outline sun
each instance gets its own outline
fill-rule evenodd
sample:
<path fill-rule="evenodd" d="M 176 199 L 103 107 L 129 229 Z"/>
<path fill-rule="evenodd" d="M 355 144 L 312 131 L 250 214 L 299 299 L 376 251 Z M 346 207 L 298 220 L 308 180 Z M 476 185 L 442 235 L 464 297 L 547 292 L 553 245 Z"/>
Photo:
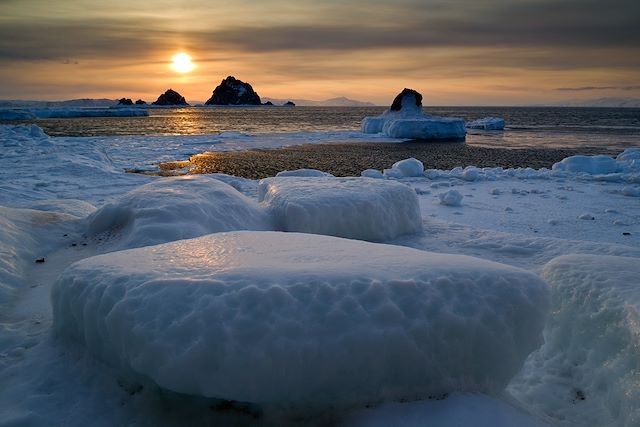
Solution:
<path fill-rule="evenodd" d="M 176 54 L 172 57 L 172 61 L 171 68 L 175 71 L 179 73 L 184 74 L 192 71 L 196 66 L 192 63 L 191 56 L 185 53 L 181 52 Z"/>

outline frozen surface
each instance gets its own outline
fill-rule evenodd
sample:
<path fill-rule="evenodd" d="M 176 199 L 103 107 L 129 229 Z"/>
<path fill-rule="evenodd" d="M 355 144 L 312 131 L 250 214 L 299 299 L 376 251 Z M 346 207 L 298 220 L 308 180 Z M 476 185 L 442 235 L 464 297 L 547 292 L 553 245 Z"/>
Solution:
<path fill-rule="evenodd" d="M 421 398 L 453 391 L 499 392 L 520 368 L 527 355 L 540 345 L 548 294 L 547 286 L 536 274 L 471 257 L 438 254 L 398 247 L 316 235 L 270 232 L 238 232 L 217 234 L 150 247 L 112 253 L 83 260 L 69 267 L 52 288 L 54 328 L 58 335 L 84 343 L 90 351 L 108 363 L 148 376 L 162 387 L 182 393 L 252 402 L 315 407 L 349 405 L 406 398 Z"/>
<path fill-rule="evenodd" d="M 316 413 L 306 411 L 274 420 L 268 406 L 260 408 L 262 416 L 228 409 L 228 404 L 219 405 L 172 394 L 139 377 L 106 367 L 82 348 L 51 338 L 52 314 L 48 296 L 53 281 L 73 262 L 116 249 L 128 238 L 121 232 L 88 237 L 86 216 L 145 184 L 165 179 L 123 172 L 128 168 L 155 169 L 159 161 L 182 159 L 206 150 L 238 150 L 274 147 L 305 143 L 378 141 L 400 142 L 380 135 L 357 132 L 309 132 L 247 135 L 236 132 L 190 136 L 142 136 L 75 138 L 49 138 L 36 126 L 1 125 L 0 130 L 0 204 L 11 208 L 0 208 L 0 281 L 3 301 L 0 316 L 0 424 L 17 425 L 205 425 L 324 425 Z M 629 148 L 615 158 L 615 173 L 564 170 L 483 168 L 464 165 L 450 170 L 426 170 L 424 176 L 406 177 L 388 165 L 399 185 L 406 185 L 418 199 L 423 232 L 400 236 L 384 242 L 433 252 L 469 255 L 520 267 L 538 275 L 552 258 L 573 253 L 608 256 L 592 263 L 604 272 L 632 271 L 616 257 L 640 258 L 640 213 L 637 196 L 640 191 L 640 148 Z M 557 426 L 637 425 L 634 410 L 620 394 L 635 376 L 628 343 L 635 297 L 612 286 L 611 299 L 593 318 L 607 324 L 608 335 L 598 336 L 583 346 L 584 360 L 574 356 L 580 352 L 571 339 L 551 358 L 540 357 L 548 346 L 530 356 L 523 372 L 508 388 L 521 402 L 516 402 L 500 394 L 493 397 L 507 409 L 522 406 L 552 420 Z M 460 422 L 458 415 L 477 403 L 475 423 L 494 419 L 501 410 L 482 395 L 476 400 L 458 400 L 453 393 L 442 401 L 416 402 L 423 418 L 444 424 Z M 212 178 L 225 182 L 257 203 L 259 182 L 222 174 L 212 174 Z M 440 205 L 439 194 L 455 189 L 464 197 L 463 205 L 455 207 Z M 577 325 L 550 323 L 555 332 L 577 327 L 587 312 L 576 314 Z M 209 201 L 192 196 L 193 208 L 207 206 Z M 331 424 L 340 419 L 341 414 L 323 410 Z M 553 319 L 572 319 L 569 315 L 554 311 Z M 586 319 L 595 332 L 601 327 Z M 571 283 L 568 274 L 557 281 Z M 603 336 L 613 342 L 601 346 Z M 620 349 L 617 357 L 606 349 Z M 611 283 L 613 272 L 601 283 Z M 196 254 L 192 254 L 193 263 L 201 261 Z M 600 367 L 590 364 L 607 359 Z M 155 234 L 171 233 L 170 227 Z M 569 357 L 578 364 L 571 369 Z M 193 225 L 178 223 L 190 230 Z"/>
<path fill-rule="evenodd" d="M 502 118 L 491 117 L 487 117 L 466 123 L 466 127 L 472 129 L 495 130 L 503 130 L 505 126 L 505 120 Z"/>
<path fill-rule="evenodd" d="M 8 208 L 0 206 L 0 311 L 5 308 L 9 301 L 13 299 L 23 285 L 23 279 L 31 264 L 35 263 L 36 259 L 40 259 L 52 246 L 52 241 L 62 236 L 64 230 L 69 229 L 68 224 L 75 218 L 68 215 L 27 209 L 20 209 Z M 54 238 L 50 230 L 58 230 Z"/>
<path fill-rule="evenodd" d="M 525 427 L 541 427 L 551 425 L 539 419 L 532 418 L 529 414 L 502 401 L 485 395 L 475 394 L 462 394 L 456 393 L 444 399 L 406 403 L 392 403 L 355 413 L 341 425 L 356 427 L 387 427 L 392 426 L 415 427 Z"/>
<path fill-rule="evenodd" d="M 103 203 L 113 196 L 125 193 L 130 189 L 151 181 L 153 177 L 136 174 L 124 174 L 124 169 L 115 165 L 105 146 L 94 140 L 81 138 L 49 138 L 37 125 L 0 125 L 0 146 L 2 150 L 0 173 L 0 205 L 19 207 L 28 207 L 37 200 L 80 199 L 95 205 Z"/>
<path fill-rule="evenodd" d="M 588 255 L 567 255 L 555 259 L 545 266 L 543 276 L 552 287 L 552 310 L 545 333 L 545 345 L 531 357 L 522 375 L 510 387 L 516 395 L 539 411 L 551 415 L 561 426 L 640 426 L 640 354 L 637 350 L 640 346 L 640 265 L 637 258 Z"/>
<path fill-rule="evenodd" d="M 136 189 L 113 202 L 105 205 L 88 217 L 88 230 L 90 235 L 95 236 L 99 235 L 118 240 L 118 247 L 129 248 L 152 245 L 182 239 L 190 238 L 216 232 L 238 230 L 268 230 L 273 228 L 266 212 L 253 200 L 249 199 L 234 188 L 218 179 L 194 175 L 188 176 L 160 179 Z"/>
<path fill-rule="evenodd" d="M 399 183 L 368 178 L 268 178 L 260 181 L 258 198 L 273 217 L 278 230 L 321 234 L 372 241 L 383 241 L 405 234 L 421 232 L 422 223 L 417 196 L 411 188 Z"/>

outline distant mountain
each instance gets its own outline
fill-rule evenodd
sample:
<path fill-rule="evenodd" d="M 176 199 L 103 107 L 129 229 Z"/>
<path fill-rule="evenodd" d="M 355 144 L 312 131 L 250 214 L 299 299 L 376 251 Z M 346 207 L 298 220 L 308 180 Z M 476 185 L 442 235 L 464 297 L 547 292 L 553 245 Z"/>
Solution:
<path fill-rule="evenodd" d="M 88 99 L 85 98 L 81 99 L 76 99 L 60 101 L 48 101 L 26 100 L 0 100 L 0 107 L 7 107 L 11 108 L 18 107 L 97 107 L 108 107 L 117 105 L 118 101 L 109 99 Z"/>
<path fill-rule="evenodd" d="M 338 106 L 353 107 L 376 106 L 373 103 L 355 100 L 344 97 L 339 97 L 328 99 L 323 101 L 319 101 L 303 99 L 279 99 L 264 97 L 261 99 L 265 102 L 270 101 L 276 105 L 283 105 L 288 101 L 292 101 L 298 106 Z"/>
<path fill-rule="evenodd" d="M 568 100 L 552 104 L 555 106 L 586 107 L 604 107 L 627 108 L 640 108 L 640 98 L 618 97 L 606 97 L 602 98 L 583 100 Z"/>

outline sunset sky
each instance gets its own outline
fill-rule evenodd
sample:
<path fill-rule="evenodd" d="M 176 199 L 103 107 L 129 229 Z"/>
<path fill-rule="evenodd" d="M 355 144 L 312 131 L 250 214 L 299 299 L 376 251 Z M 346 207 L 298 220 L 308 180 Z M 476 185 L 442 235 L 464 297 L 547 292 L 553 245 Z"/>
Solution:
<path fill-rule="evenodd" d="M 406 86 L 423 92 L 425 105 L 518 105 L 603 97 L 640 97 L 640 0 L 485 0 L 399 0 L 395 1 L 359 0 L 164 1 L 0 0 L 0 99 L 142 98 L 151 101 L 170 86 L 191 101 L 205 101 L 222 78 L 231 75 L 251 83 L 261 97 L 321 99 L 343 96 L 388 105 L 396 93 Z M 180 51 L 190 55 L 196 68 L 182 75 L 170 66 L 171 57 Z"/>

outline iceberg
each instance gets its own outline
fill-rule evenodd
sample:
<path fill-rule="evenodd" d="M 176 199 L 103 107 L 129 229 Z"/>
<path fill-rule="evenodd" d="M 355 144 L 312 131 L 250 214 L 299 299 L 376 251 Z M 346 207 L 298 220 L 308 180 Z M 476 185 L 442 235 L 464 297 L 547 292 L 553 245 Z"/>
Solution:
<path fill-rule="evenodd" d="M 470 129 L 495 130 L 503 130 L 505 126 L 505 120 L 502 118 L 488 117 L 469 122 L 465 126 Z"/>
<path fill-rule="evenodd" d="M 425 115 L 422 109 L 422 95 L 417 91 L 405 88 L 401 93 L 397 95 L 389 109 L 379 116 L 369 117 L 364 118 L 361 126 L 362 132 L 374 134 L 381 133 L 388 137 L 406 139 L 439 140 L 453 139 L 457 140 L 464 139 L 466 132 L 464 120 L 459 118 L 439 117 Z"/>

